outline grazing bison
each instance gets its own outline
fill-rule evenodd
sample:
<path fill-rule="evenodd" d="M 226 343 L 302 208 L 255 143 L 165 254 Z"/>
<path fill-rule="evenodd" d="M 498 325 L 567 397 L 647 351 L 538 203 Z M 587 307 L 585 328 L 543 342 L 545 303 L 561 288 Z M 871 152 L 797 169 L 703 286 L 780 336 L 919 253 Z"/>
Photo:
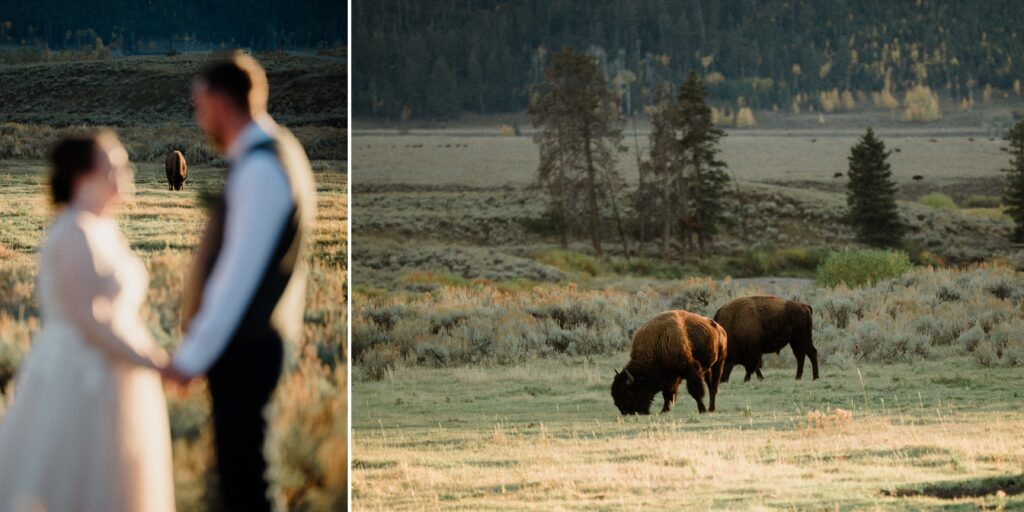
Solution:
<path fill-rule="evenodd" d="M 611 392 L 615 405 L 623 415 L 649 414 L 654 395 L 661 391 L 664 401 L 662 412 L 668 412 L 675 399 L 681 380 L 685 380 L 690 395 L 696 400 L 699 413 L 714 412 L 719 382 L 725 367 L 727 352 L 726 330 L 712 320 L 683 310 L 662 312 L 641 326 L 633 337 L 629 363 L 621 372 L 617 371 L 611 387 Z M 710 395 L 710 408 L 706 410 L 703 400 L 705 382 L 708 386 Z"/>
<path fill-rule="evenodd" d="M 915 175 L 911 177 L 913 181 L 921 181 L 925 178 L 921 175 Z"/>
<path fill-rule="evenodd" d="M 183 155 L 180 151 L 175 150 L 169 154 L 165 161 L 165 171 L 168 182 L 169 190 L 173 190 L 178 191 L 182 190 L 184 183 L 187 178 L 187 167 L 185 159 Z"/>
<path fill-rule="evenodd" d="M 844 173 L 840 172 L 836 172 L 833 176 L 834 179 L 842 178 L 844 175 Z"/>
<path fill-rule="evenodd" d="M 715 314 L 714 320 L 722 325 L 728 336 L 728 359 L 722 380 L 726 383 L 734 365 L 741 365 L 746 369 L 745 382 L 750 380 L 751 374 L 756 372 L 758 378 L 763 379 L 760 369 L 763 354 L 780 351 L 789 343 L 798 362 L 796 380 L 802 378 L 805 356 L 810 358 L 814 380 L 819 378 L 817 352 L 812 342 L 812 309 L 810 305 L 771 296 L 749 296 L 736 299 L 725 305 Z"/>

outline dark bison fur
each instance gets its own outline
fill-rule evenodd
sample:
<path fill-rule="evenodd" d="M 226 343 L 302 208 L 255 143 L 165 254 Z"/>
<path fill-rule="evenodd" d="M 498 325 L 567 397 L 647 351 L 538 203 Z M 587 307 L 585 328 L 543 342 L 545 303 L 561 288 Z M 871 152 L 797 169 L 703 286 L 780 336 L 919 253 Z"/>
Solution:
<path fill-rule="evenodd" d="M 648 414 L 655 395 L 661 391 L 664 401 L 662 412 L 668 412 L 675 400 L 680 382 L 685 380 L 688 391 L 697 403 L 699 413 L 714 412 L 719 384 L 727 357 L 727 340 L 725 330 L 712 320 L 686 311 L 676 310 L 661 313 L 641 326 L 633 337 L 630 353 L 630 361 L 622 371 L 617 371 L 611 387 L 611 392 L 615 405 L 623 415 Z M 705 382 L 708 387 L 710 398 L 709 408 L 705 408 L 703 400 Z"/>
<path fill-rule="evenodd" d="M 713 319 L 723 326 L 728 336 L 728 359 L 722 381 L 727 382 L 733 366 L 740 365 L 746 369 L 745 382 L 750 380 L 751 374 L 755 372 L 759 379 L 764 379 L 760 371 L 763 354 L 780 352 L 786 345 L 790 345 L 797 360 L 797 381 L 802 377 L 805 357 L 811 360 L 813 379 L 819 379 L 817 351 L 813 345 L 813 311 L 810 305 L 771 296 L 749 296 L 736 299 L 720 308 Z"/>
<path fill-rule="evenodd" d="M 184 184 L 187 179 L 187 167 L 185 159 L 183 155 L 180 151 L 175 150 L 169 154 L 165 161 L 165 170 L 169 188 L 167 189 L 178 191 L 182 190 Z"/>

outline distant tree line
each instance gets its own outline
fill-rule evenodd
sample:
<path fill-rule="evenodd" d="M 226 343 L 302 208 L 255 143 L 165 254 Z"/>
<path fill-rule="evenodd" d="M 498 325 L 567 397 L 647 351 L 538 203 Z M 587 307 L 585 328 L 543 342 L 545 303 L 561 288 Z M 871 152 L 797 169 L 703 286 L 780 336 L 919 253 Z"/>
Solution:
<path fill-rule="evenodd" d="M 1009 91 L 1024 74 L 1024 40 L 1024 7 L 1015 0 L 968 2 L 949 0 L 670 0 L 643 2 L 624 0 L 557 1 L 541 0 L 440 0 L 426 3 L 413 0 L 358 0 L 353 3 L 353 43 L 359 50 L 353 60 L 353 110 L 357 115 L 400 119 L 404 110 L 414 118 L 450 118 L 465 111 L 487 114 L 521 111 L 530 104 L 530 84 L 539 82 L 552 53 L 570 44 L 596 58 L 607 82 L 615 89 L 625 115 L 633 114 L 652 102 L 663 81 L 680 82 L 693 70 L 705 81 L 711 100 L 756 108 L 789 108 L 794 101 L 827 109 L 849 101 L 851 91 L 887 95 L 919 85 L 971 102 L 988 86 Z"/>
<path fill-rule="evenodd" d="M 244 46 L 262 50 L 270 50 L 286 47 L 309 47 L 342 45 L 347 39 L 347 2 L 332 0 L 303 0 L 295 2 L 283 2 L 268 0 L 248 0 L 244 2 L 229 2 L 194 0 L 45 0 L 6 0 L 0 8 L 0 43 L 44 45 L 54 50 L 82 46 L 82 38 L 88 38 L 87 46 L 98 36 L 105 45 L 119 47 L 127 51 L 140 47 L 152 39 L 191 39 L 232 46 Z"/>

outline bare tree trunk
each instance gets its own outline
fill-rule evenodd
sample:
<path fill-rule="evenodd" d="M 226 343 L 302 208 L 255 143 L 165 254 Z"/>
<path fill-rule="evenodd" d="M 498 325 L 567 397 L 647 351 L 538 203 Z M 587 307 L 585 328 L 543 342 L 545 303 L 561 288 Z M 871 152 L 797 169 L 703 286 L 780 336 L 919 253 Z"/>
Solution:
<path fill-rule="evenodd" d="M 642 163 L 635 115 L 633 121 L 634 133 L 636 156 L 638 168 L 638 180 L 637 201 L 636 199 L 638 219 L 640 226 L 638 255 L 643 258 L 646 246 L 647 203 L 644 196 L 646 194 L 644 169 Z"/>
<path fill-rule="evenodd" d="M 690 217 L 690 225 L 693 229 L 697 239 L 699 255 L 704 256 L 704 244 L 703 225 L 698 222 L 701 213 L 698 208 Z M 701 189 L 701 173 L 699 157 L 695 150 L 694 159 L 694 172 L 693 176 L 694 194 L 696 197 L 700 197 Z"/>
<path fill-rule="evenodd" d="M 599 214 L 597 192 L 597 183 L 596 170 L 594 166 L 591 144 L 591 139 L 590 126 L 585 126 L 583 136 L 585 162 L 587 169 L 587 195 L 588 223 L 591 240 L 596 256 L 601 257 L 603 256 L 599 231 L 600 226 L 599 221 Z"/>
<path fill-rule="evenodd" d="M 630 249 L 628 241 L 617 205 L 617 201 L 611 187 L 610 180 L 606 180 L 606 186 L 607 192 L 612 208 L 618 232 L 625 256 L 628 262 L 630 256 Z"/>
<path fill-rule="evenodd" d="M 568 232 L 569 228 L 568 221 L 568 210 L 567 199 L 568 187 L 566 182 L 564 161 L 558 167 L 557 189 L 558 199 L 558 221 L 559 239 L 560 247 L 564 250 L 568 249 Z"/>
<path fill-rule="evenodd" d="M 689 225 L 691 215 L 689 203 L 689 187 L 687 181 L 685 164 L 679 170 L 677 178 L 677 192 L 680 198 L 680 210 L 677 219 L 680 225 L 680 231 L 679 235 L 684 255 L 690 251 L 691 247 L 691 231 Z M 680 161 L 685 162 L 685 158 Z"/>
<path fill-rule="evenodd" d="M 670 182 L 665 182 L 661 188 L 662 190 L 663 215 L 662 224 L 662 259 L 669 260 L 669 241 L 671 233 L 671 224 L 673 220 L 672 210 L 670 200 Z"/>

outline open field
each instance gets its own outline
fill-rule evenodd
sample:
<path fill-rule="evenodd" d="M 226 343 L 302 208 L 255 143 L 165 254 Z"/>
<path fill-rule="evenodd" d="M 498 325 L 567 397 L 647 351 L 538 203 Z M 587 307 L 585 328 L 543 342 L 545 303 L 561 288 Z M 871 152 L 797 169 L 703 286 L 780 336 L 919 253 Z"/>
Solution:
<path fill-rule="evenodd" d="M 557 243 L 544 218 L 546 197 L 530 186 L 535 176 L 539 151 L 526 130 L 522 136 L 502 136 L 498 127 L 467 125 L 402 132 L 371 127 L 353 137 L 353 155 L 359 162 L 353 185 L 355 254 L 355 285 L 400 289 L 403 277 L 416 271 L 454 274 L 471 279 L 503 280 L 521 278 L 551 282 L 578 277 L 544 260 Z M 729 223 L 713 243 L 712 257 L 683 263 L 672 275 L 760 276 L 772 270 L 743 264 L 743 260 L 761 258 L 760 252 L 791 248 L 835 249 L 853 244 L 853 233 L 841 219 L 845 208 L 845 178 L 835 178 L 834 173 L 846 171 L 848 152 L 862 131 L 845 128 L 731 130 L 723 140 L 721 154 L 737 184 L 726 215 Z M 912 227 L 908 236 L 914 257 L 924 252 L 955 265 L 978 261 L 1010 251 L 1006 240 L 1011 224 L 999 209 L 1008 157 L 1001 149 L 1007 143 L 976 125 L 954 126 L 945 122 L 940 126 L 888 125 L 879 132 L 892 152 L 890 160 L 899 190 L 901 214 Z M 631 188 L 636 182 L 635 140 L 628 129 L 624 142 L 629 150 L 619 156 L 618 168 Z M 954 209 L 942 209 L 918 203 L 918 199 L 938 191 L 955 200 Z M 620 258 L 623 250 L 609 231 L 606 250 Z M 584 253 L 589 250 L 583 240 L 574 240 L 569 249 Z M 639 131 L 641 151 L 646 151 L 646 132 L 642 122 Z M 984 200 L 995 207 L 970 208 L 971 201 Z M 775 271 L 808 276 L 806 269 L 780 269 Z M 632 205 L 621 205 L 627 218 L 632 217 Z M 657 250 L 649 241 L 646 256 L 653 257 Z M 636 242 L 638 226 L 626 225 Z"/>
<path fill-rule="evenodd" d="M 698 416 L 692 398 L 683 394 L 670 414 L 621 419 L 608 393 L 613 368 L 621 367 L 627 356 L 621 354 L 583 362 L 539 361 L 513 367 L 478 367 L 447 369 L 403 368 L 379 382 L 356 381 L 353 386 L 353 501 L 359 510 L 709 510 L 900 510 L 948 507 L 966 510 L 1024 507 L 1024 495 L 995 496 L 1000 488 L 1011 494 L 1023 492 L 1024 444 L 1019 434 L 1024 422 L 1019 409 L 1024 376 L 1017 368 L 978 371 L 973 361 L 959 360 L 841 369 L 825 366 L 820 381 L 793 381 L 793 368 L 766 371 L 764 382 L 743 383 L 738 379 L 722 386 L 717 413 Z M 934 495 L 946 490 L 956 495 L 973 485 L 980 496 L 949 499 Z M 933 483 L 940 486 L 919 496 L 898 496 Z"/>
<path fill-rule="evenodd" d="M 287 347 L 287 369 L 269 414 L 273 430 L 268 447 L 275 493 L 294 510 L 320 510 L 343 506 L 346 492 L 346 344 L 347 222 L 346 163 L 342 161 L 314 161 L 319 210 L 311 262 L 311 277 L 307 300 L 305 337 L 301 346 Z M 133 249 L 145 262 L 151 275 L 147 309 L 143 313 L 155 338 L 169 350 L 180 341 L 179 312 L 183 285 L 205 216 L 199 201 L 200 190 L 221 187 L 226 170 L 206 165 L 189 166 L 189 181 L 182 192 L 168 192 L 162 164 L 138 163 L 135 199 L 120 208 L 117 219 Z M 37 251 L 52 213 L 45 189 L 46 163 L 35 160 L 0 160 L 0 387 L 5 389 L 19 362 L 29 350 L 40 320 L 38 306 L 33 296 Z M 169 396 L 178 510 L 209 510 L 216 501 L 211 479 L 212 452 L 208 397 L 203 383 L 197 383 L 183 396 Z"/>
<path fill-rule="evenodd" d="M 353 139 L 353 154 L 361 159 L 358 185 L 398 183 L 421 185 L 447 183 L 474 186 L 524 185 L 534 180 L 540 155 L 528 131 L 520 137 L 502 135 L 496 126 L 488 130 L 413 130 L 403 135 L 394 130 L 359 132 Z M 734 179 L 741 181 L 834 181 L 833 173 L 846 171 L 850 148 L 862 134 L 862 130 L 822 129 L 813 130 L 733 130 L 721 142 L 721 155 Z M 927 181 L 999 176 L 999 169 L 1006 166 L 1007 154 L 999 150 L 1007 143 L 998 136 L 993 140 L 981 130 L 949 131 L 910 127 L 877 131 L 889 150 L 900 149 L 889 157 L 897 182 L 906 184 L 915 175 L 923 175 Z M 619 170 L 630 183 L 637 178 L 636 147 L 631 128 L 624 132 L 624 142 L 629 151 L 619 154 Z M 640 148 L 646 157 L 647 131 L 639 130 Z"/>
<path fill-rule="evenodd" d="M 789 350 L 765 356 L 766 380 L 743 383 L 737 375 L 719 391 L 719 412 L 699 417 L 692 399 L 683 391 L 671 414 L 621 418 L 608 393 L 613 371 L 627 363 L 630 334 L 644 321 L 663 309 L 682 308 L 708 316 L 733 297 L 760 292 L 771 280 L 740 281 L 623 279 L 584 286 L 543 286 L 522 290 L 479 284 L 443 287 L 427 293 L 405 292 L 354 296 L 353 357 L 357 362 L 353 387 L 353 501 L 360 510 L 458 509 L 463 510 L 580 510 L 747 509 L 847 510 L 1023 507 L 1024 442 L 1018 437 L 1024 418 L 1019 406 L 1024 385 L 1024 318 L 1021 314 L 1024 273 L 1004 264 L 959 270 L 922 269 L 864 288 L 779 287 L 772 291 L 814 305 L 814 337 L 821 364 L 821 381 L 794 381 L 795 362 Z"/>
<path fill-rule="evenodd" d="M 706 255 L 660 261 L 651 242 L 644 257 L 627 259 L 609 229 L 603 258 L 596 258 L 582 239 L 561 250 L 544 220 L 545 198 L 531 186 L 539 154 L 528 129 L 519 136 L 502 136 L 498 125 L 477 120 L 457 126 L 400 130 L 378 126 L 358 131 L 352 146 L 357 165 L 353 179 L 353 500 L 360 510 L 426 509 L 509 510 L 867 510 L 1024 508 L 1024 444 L 1017 438 L 1024 421 L 1019 405 L 1024 361 L 1024 263 L 1006 240 L 1011 225 L 999 208 L 1007 156 L 989 121 L 1008 112 L 953 113 L 936 125 L 914 126 L 866 114 L 850 115 L 824 127 L 783 115 L 751 130 L 731 130 L 722 143 L 722 157 L 737 183 L 727 202 L 729 224 Z M 614 369 L 625 366 L 631 335 L 639 325 L 662 310 L 679 308 L 710 316 L 731 298 L 762 291 L 812 304 L 822 380 L 794 382 L 795 362 L 788 349 L 765 357 L 766 381 L 743 384 L 739 378 L 722 386 L 717 414 L 698 416 L 692 399 L 683 392 L 671 414 L 621 419 L 608 393 Z M 919 267 L 896 278 L 860 288 L 820 288 L 809 279 L 830 252 L 857 244 L 843 220 L 845 181 L 832 175 L 846 171 L 848 151 L 867 124 L 874 124 L 890 150 L 902 217 L 909 223 L 908 251 Z M 631 126 L 618 165 L 630 188 L 636 185 L 636 156 Z M 923 197 L 936 191 L 953 198 L 946 206 Z M 646 129 L 640 124 L 640 147 L 646 148 Z"/>

